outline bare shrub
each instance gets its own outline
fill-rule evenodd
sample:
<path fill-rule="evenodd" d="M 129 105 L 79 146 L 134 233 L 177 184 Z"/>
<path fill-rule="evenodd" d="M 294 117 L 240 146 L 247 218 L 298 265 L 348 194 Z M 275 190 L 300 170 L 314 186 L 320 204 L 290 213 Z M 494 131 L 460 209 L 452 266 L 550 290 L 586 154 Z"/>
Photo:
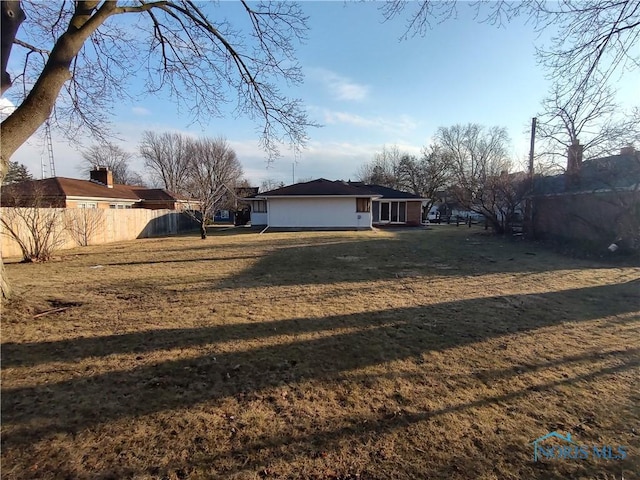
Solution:
<path fill-rule="evenodd" d="M 55 208 L 42 208 L 31 206 L 33 207 L 9 207 L 5 209 L 0 219 L 3 229 L 2 233 L 12 238 L 20 247 L 24 262 L 42 262 L 50 260 L 53 254 L 64 242 L 64 235 L 63 220 L 64 210 Z"/>
<path fill-rule="evenodd" d="M 65 213 L 65 227 L 78 246 L 88 246 L 95 234 L 103 224 L 104 220 L 104 214 L 102 210 L 95 208 L 83 208 L 79 209 L 67 210 Z"/>

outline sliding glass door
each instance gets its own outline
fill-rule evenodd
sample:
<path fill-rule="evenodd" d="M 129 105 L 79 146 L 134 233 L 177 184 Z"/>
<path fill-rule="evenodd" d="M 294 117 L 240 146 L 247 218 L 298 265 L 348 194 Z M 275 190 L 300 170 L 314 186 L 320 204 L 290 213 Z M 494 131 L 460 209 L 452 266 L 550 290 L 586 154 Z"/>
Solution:
<path fill-rule="evenodd" d="M 406 202 L 400 201 L 379 201 L 379 223 L 406 223 Z M 376 211 L 374 207 L 374 221 L 378 220 L 375 215 Z"/>

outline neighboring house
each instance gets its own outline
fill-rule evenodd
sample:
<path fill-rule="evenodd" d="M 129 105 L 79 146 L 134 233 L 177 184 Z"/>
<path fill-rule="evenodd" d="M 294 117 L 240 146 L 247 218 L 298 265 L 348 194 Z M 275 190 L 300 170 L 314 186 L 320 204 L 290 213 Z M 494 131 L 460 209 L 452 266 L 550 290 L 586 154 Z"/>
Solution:
<path fill-rule="evenodd" d="M 534 231 L 537 237 L 585 241 L 604 247 L 613 242 L 621 241 L 631 248 L 640 248 L 640 153 L 631 147 L 626 147 L 617 155 L 581 162 L 581 155 L 573 155 L 573 161 L 569 161 L 567 170 L 564 174 L 536 179 L 532 196 L 534 212 Z"/>
<path fill-rule="evenodd" d="M 251 202 L 251 222 L 253 226 L 267 226 L 273 228 L 369 229 L 373 226 L 392 225 L 420 225 L 422 199 L 416 196 L 384 187 L 356 182 L 333 181 L 321 178 L 316 180 L 291 185 L 254 195 L 246 199 Z"/>
<path fill-rule="evenodd" d="M 250 221 L 250 213 L 251 209 L 250 202 L 243 199 L 254 196 L 258 193 L 259 189 L 258 187 L 235 187 L 235 196 L 232 198 L 228 198 L 221 209 L 215 211 L 213 220 L 217 223 L 227 223 L 239 225 L 244 225 Z"/>
<path fill-rule="evenodd" d="M 32 180 L 4 186 L 2 189 L 0 202 L 2 206 L 39 206 L 37 207 L 123 209 L 136 208 L 182 210 L 190 209 L 197 210 L 197 203 L 162 189 L 153 189 L 137 186 L 114 184 L 112 172 L 105 168 L 100 167 L 90 172 L 90 180 L 84 180 L 61 177 L 56 177 L 39 180 Z"/>

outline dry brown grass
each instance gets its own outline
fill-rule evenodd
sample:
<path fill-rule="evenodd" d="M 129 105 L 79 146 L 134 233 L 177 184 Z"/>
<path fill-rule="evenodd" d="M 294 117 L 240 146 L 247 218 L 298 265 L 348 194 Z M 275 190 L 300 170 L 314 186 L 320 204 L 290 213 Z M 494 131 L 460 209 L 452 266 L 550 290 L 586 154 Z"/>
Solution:
<path fill-rule="evenodd" d="M 243 234 L 220 233 L 204 241 L 189 237 L 145 240 L 69 251 L 47 264 L 9 264 L 7 270 L 18 297 L 4 307 L 2 323 L 2 478 L 139 479 L 279 478 L 404 479 L 636 478 L 640 467 L 640 336 L 639 287 L 640 269 L 567 259 L 529 245 L 484 236 L 480 230 L 441 226 L 432 230 L 406 231 Z M 534 463 L 531 441 L 552 430 L 571 434 L 581 444 L 627 445 L 629 456 L 624 460 L 550 460 Z M 34 317 L 61 305 L 67 310 Z"/>

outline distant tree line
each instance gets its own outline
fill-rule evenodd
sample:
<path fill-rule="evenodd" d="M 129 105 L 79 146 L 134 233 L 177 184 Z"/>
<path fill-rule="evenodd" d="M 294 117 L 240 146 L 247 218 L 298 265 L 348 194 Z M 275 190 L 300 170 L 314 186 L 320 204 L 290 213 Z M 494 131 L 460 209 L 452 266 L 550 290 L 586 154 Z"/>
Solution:
<path fill-rule="evenodd" d="M 197 138 L 177 133 L 158 133 L 146 131 L 139 146 L 139 152 L 150 175 L 151 183 L 174 193 L 181 194 L 197 203 L 197 208 L 188 211 L 200 225 L 201 239 L 207 238 L 206 223 L 218 209 L 229 209 L 235 204 L 237 187 L 247 183 L 243 179 L 243 170 L 235 152 L 225 138 Z"/>
<path fill-rule="evenodd" d="M 513 163 L 508 157 L 509 138 L 505 128 L 499 127 L 488 128 L 478 124 L 470 124 L 439 128 L 432 144 L 423 148 L 419 157 L 402 151 L 395 147 L 385 147 L 369 162 L 361 166 L 357 174 L 358 180 L 410 192 L 429 200 L 424 209 L 428 212 L 437 200 L 444 195 L 466 210 L 478 213 L 484 216 L 495 231 L 501 233 L 507 231 L 527 188 L 524 174 L 513 174 Z"/>

